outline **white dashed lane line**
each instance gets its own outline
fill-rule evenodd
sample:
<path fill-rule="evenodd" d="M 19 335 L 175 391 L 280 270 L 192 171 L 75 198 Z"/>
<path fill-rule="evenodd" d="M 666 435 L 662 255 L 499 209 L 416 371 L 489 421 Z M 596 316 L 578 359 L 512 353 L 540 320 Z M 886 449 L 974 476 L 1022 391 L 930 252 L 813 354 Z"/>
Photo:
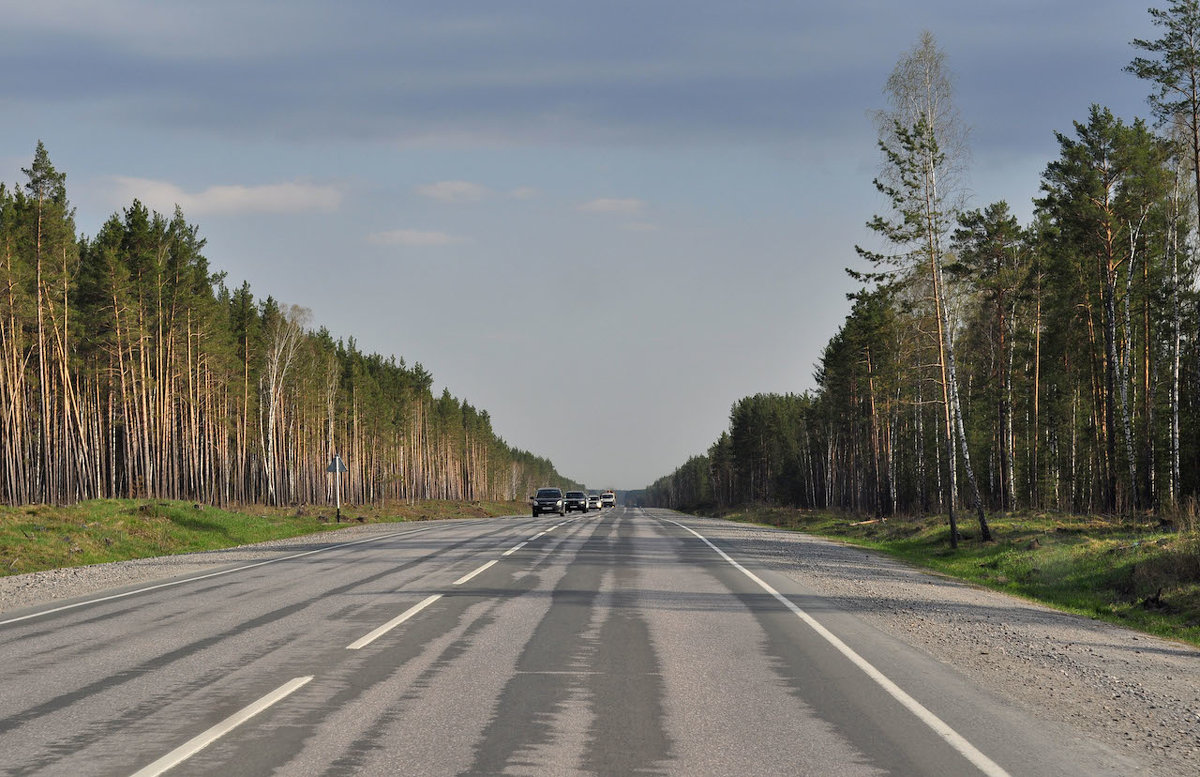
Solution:
<path fill-rule="evenodd" d="M 171 769 L 186 760 L 251 718 L 285 698 L 312 680 L 314 676 L 303 676 L 292 680 L 212 727 L 150 764 L 134 773 L 131 777 L 156 777 Z"/>
<path fill-rule="evenodd" d="M 200 734 L 164 756 L 134 773 L 131 777 L 156 777 L 174 768 L 250 719 L 295 692 L 315 678 L 310 675 L 294 679 Z M 346 647 L 350 650 L 360 650 L 413 617 L 440 599 L 444 594 L 433 594 Z M 296 558 L 344 547 L 387 539 L 391 536 L 354 541 L 316 550 L 191 578 L 159 586 L 152 586 L 136 591 L 142 592 L 244 570 L 279 561 Z M 564 522 L 550 527 L 503 552 L 502 557 L 508 556 L 537 539 L 562 526 Z M 500 559 L 493 559 L 455 581 L 453 585 L 462 585 L 498 563 Z M 122 595 L 95 599 L 92 603 L 130 595 L 135 592 L 129 592 Z M 68 606 L 41 613 L 39 615 L 71 608 Z M 12 622 L 35 616 L 31 615 L 1 622 Z"/>
<path fill-rule="evenodd" d="M 371 632 L 347 646 L 347 649 L 356 650 L 361 649 L 414 616 L 440 598 L 443 594 L 435 594 L 427 598 Z M 565 521 L 540 532 L 502 553 L 501 557 L 505 557 L 524 547 L 535 540 L 569 522 Z M 452 585 L 457 586 L 464 584 L 498 563 L 500 559 L 493 559 L 456 580 Z"/>
<path fill-rule="evenodd" d="M 455 581 L 453 585 L 457 586 L 467 582 L 479 574 L 488 569 L 492 566 L 498 563 L 498 559 L 493 559 Z"/>
<path fill-rule="evenodd" d="M 441 598 L 443 594 L 436 594 L 428 597 L 391 620 L 346 647 L 351 650 L 357 650 L 368 645 L 375 640 L 398 626 Z"/>

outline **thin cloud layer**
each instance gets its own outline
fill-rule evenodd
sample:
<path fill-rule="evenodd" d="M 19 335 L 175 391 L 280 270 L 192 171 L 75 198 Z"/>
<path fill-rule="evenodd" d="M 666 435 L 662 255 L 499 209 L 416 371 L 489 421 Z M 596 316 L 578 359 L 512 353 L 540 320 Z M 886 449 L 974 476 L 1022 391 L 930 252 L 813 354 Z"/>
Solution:
<path fill-rule="evenodd" d="M 598 198 L 585 203 L 579 206 L 579 211 L 590 213 L 603 213 L 629 215 L 636 215 L 642 212 L 645 206 L 645 202 L 636 198 Z"/>
<path fill-rule="evenodd" d="M 117 176 L 111 199 L 120 204 L 125 204 L 134 199 L 138 199 L 152 209 L 162 212 L 171 212 L 177 204 L 188 215 L 206 215 L 250 213 L 269 213 L 332 212 L 338 210 L 343 198 L 342 192 L 338 187 L 301 182 L 288 182 L 255 186 L 239 185 L 223 185 L 213 186 L 198 192 L 188 192 L 173 183 L 141 178 Z"/>
<path fill-rule="evenodd" d="M 488 189 L 481 184 L 465 181 L 453 180 L 451 181 L 442 181 L 416 187 L 417 193 L 424 197 L 446 203 L 464 203 L 477 202 L 485 198 L 489 193 Z"/>
<path fill-rule="evenodd" d="M 425 231 L 409 229 L 398 229 L 373 233 L 367 236 L 367 242 L 381 246 L 432 247 L 445 246 L 467 242 L 466 238 L 460 237 L 437 231 Z"/>

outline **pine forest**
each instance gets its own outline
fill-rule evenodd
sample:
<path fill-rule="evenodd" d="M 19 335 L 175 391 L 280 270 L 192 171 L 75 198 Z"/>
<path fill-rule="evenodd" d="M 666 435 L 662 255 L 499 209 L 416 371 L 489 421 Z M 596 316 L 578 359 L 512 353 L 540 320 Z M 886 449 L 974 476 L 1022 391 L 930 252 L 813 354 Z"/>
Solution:
<path fill-rule="evenodd" d="M 1200 178 L 1200 16 L 1195 0 L 1181 0 L 1151 15 L 1163 38 L 1132 43 L 1139 54 L 1125 70 L 1149 84 L 1155 122 L 1121 119 L 1099 104 L 1056 136 L 1058 155 L 1046 163 L 1030 223 L 1022 224 L 1003 200 L 972 209 L 965 204 L 966 133 L 954 108 L 951 73 L 930 33 L 900 58 L 884 89 L 889 107 L 876 113 L 880 167 L 874 186 L 883 207 L 868 225 L 880 248 L 858 248 L 859 260 L 847 271 L 860 282 L 847 316 L 815 364 L 815 390 L 797 394 L 758 394 L 734 403 L 727 431 L 707 449 L 649 487 L 644 498 L 652 504 L 693 509 L 762 503 L 847 511 L 870 516 L 949 514 L 953 539 L 959 517 L 978 522 L 986 540 L 988 511 L 1037 510 L 1107 514 L 1196 512 L 1200 489 L 1200 296 L 1197 292 L 1197 190 Z"/>
<path fill-rule="evenodd" d="M 324 328 L 311 329 L 307 310 L 254 296 L 246 284 L 231 290 L 204 257 L 205 240 L 179 209 L 167 217 L 135 202 L 106 221 L 93 238 L 78 236 L 62 173 L 56 170 L 40 141 L 23 185 L 0 186 L 0 503 L 67 503 L 96 498 L 160 498 L 219 504 L 333 504 L 335 478 L 326 471 L 333 456 L 339 454 L 350 470 L 341 477 L 342 502 L 385 507 L 390 500 L 521 500 L 541 484 L 567 485 L 548 460 L 510 447 L 493 431 L 488 413 L 444 392 L 435 397 L 432 377 L 421 365 L 361 352 L 353 340 L 335 340 Z"/>

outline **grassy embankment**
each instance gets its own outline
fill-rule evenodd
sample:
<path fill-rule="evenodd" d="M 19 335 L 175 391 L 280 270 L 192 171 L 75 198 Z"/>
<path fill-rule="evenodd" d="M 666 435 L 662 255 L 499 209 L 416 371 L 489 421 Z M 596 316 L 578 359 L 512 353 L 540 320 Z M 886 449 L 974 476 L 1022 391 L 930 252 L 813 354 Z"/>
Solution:
<path fill-rule="evenodd" d="M 70 567 L 130 559 L 217 549 L 338 529 L 358 522 L 359 517 L 368 522 L 393 522 L 522 514 L 528 509 L 524 502 L 516 503 L 430 501 L 411 505 L 401 504 L 381 509 L 366 507 L 343 508 L 342 524 L 335 523 L 332 508 L 271 508 L 253 506 L 237 509 L 223 509 L 191 503 L 154 500 L 95 500 L 71 506 L 29 505 L 16 507 L 0 506 L 0 576 L 64 567 Z"/>
<path fill-rule="evenodd" d="M 960 518 L 960 532 L 965 535 L 957 551 L 949 549 L 949 530 L 944 516 L 864 522 L 847 516 L 770 507 L 754 507 L 724 514 L 720 517 L 803 531 L 877 549 L 921 567 L 987 587 L 1029 598 L 1062 609 L 1200 646 L 1200 534 L 1194 518 L 1184 517 L 1180 529 L 1162 525 L 1157 518 L 1120 519 L 1052 514 L 989 515 L 994 542 L 980 543 L 978 525 L 970 514 Z"/>

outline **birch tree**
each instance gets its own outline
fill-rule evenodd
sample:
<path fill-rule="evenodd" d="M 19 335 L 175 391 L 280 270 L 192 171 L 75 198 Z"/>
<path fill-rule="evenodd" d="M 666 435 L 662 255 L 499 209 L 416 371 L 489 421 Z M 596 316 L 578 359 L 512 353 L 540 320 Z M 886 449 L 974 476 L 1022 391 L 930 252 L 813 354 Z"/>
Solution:
<path fill-rule="evenodd" d="M 260 379 L 260 392 L 262 399 L 263 415 L 260 426 L 260 437 L 268 504 L 278 504 L 280 498 L 278 493 L 279 453 L 278 434 L 282 425 L 280 418 L 284 401 L 285 384 L 296 357 L 304 333 L 303 326 L 309 315 L 307 309 L 293 305 L 280 309 L 269 319 L 263 370 Z"/>
<path fill-rule="evenodd" d="M 888 200 L 892 211 L 888 217 L 877 216 L 867 225 L 890 243 L 893 253 L 875 252 L 859 248 L 859 253 L 885 272 L 860 276 L 888 283 L 910 283 L 923 273 L 930 289 L 936 332 L 942 400 L 951 545 L 957 548 L 958 532 L 954 509 L 957 473 L 956 454 L 961 454 L 973 507 L 977 515 L 982 541 L 992 539 L 970 456 L 959 397 L 953 345 L 953 331 L 944 273 L 948 238 L 961 198 L 958 177 L 966 161 L 966 131 L 955 109 L 951 76 L 931 33 L 925 31 L 916 47 L 900 58 L 884 89 L 891 107 L 878 113 L 879 147 L 885 159 L 875 186 Z"/>

